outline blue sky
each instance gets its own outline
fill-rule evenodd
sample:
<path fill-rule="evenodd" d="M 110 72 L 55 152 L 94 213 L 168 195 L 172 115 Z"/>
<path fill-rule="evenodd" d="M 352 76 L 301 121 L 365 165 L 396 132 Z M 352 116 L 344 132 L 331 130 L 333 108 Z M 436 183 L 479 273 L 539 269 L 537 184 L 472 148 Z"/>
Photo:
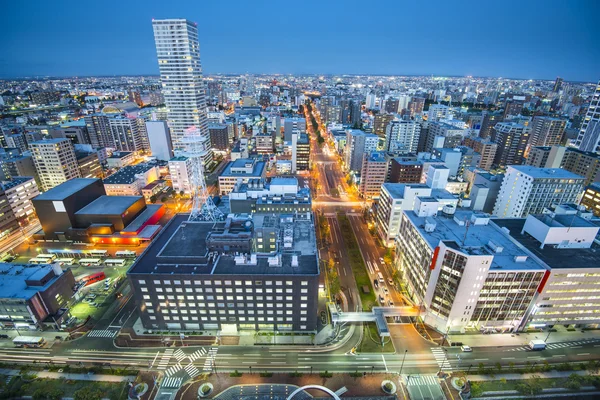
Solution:
<path fill-rule="evenodd" d="M 51 1 L 46 0 L 3 1 L 0 17 L 0 77 L 41 75 L 75 76 L 137 74 L 158 74 L 151 22 L 152 18 L 186 18 L 198 23 L 202 63 L 205 73 L 415 74 L 492 76 L 553 79 L 559 75 L 567 80 L 596 81 L 600 78 L 600 1 L 591 0 L 501 1 L 407 1 L 403 0 L 389 1 L 238 1 L 99 1 L 87 2 L 67 0 Z"/>

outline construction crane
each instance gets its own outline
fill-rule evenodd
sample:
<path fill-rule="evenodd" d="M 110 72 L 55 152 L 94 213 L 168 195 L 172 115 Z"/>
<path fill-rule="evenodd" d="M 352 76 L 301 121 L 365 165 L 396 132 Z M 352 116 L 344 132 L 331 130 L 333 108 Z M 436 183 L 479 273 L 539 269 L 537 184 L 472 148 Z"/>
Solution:
<path fill-rule="evenodd" d="M 187 129 L 182 139 L 185 149 L 184 155 L 191 161 L 191 174 L 190 179 L 192 187 L 192 207 L 188 221 L 217 221 L 223 219 L 223 214 L 215 205 L 207 190 L 204 172 L 204 159 L 210 149 L 207 148 L 208 139 L 207 136 L 202 134 L 199 128 L 193 126 Z"/>

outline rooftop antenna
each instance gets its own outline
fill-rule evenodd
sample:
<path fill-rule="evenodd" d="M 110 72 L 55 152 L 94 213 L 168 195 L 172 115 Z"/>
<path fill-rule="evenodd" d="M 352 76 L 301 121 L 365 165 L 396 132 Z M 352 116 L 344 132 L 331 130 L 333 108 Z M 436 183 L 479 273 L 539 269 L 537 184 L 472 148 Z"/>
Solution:
<path fill-rule="evenodd" d="M 470 222 L 466 217 L 464 218 L 465 222 L 465 227 L 466 227 L 464 236 L 463 237 L 462 246 L 464 246 L 466 241 L 467 236 L 470 224 Z"/>
<path fill-rule="evenodd" d="M 208 138 L 201 133 L 199 128 L 192 126 L 185 131 L 182 141 L 186 148 L 185 154 L 191 162 L 192 172 L 190 179 L 192 186 L 192 209 L 188 221 L 216 221 L 222 219 L 223 213 L 216 207 L 211 198 L 206 187 L 206 182 L 204 172 L 204 158 L 210 149 L 207 149 Z"/>

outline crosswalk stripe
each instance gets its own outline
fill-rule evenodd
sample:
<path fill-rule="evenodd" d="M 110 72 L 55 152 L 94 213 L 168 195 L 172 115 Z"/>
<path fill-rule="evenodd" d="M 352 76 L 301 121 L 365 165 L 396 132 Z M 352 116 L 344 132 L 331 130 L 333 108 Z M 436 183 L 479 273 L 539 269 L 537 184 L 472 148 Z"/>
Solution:
<path fill-rule="evenodd" d="M 93 330 L 89 332 L 88 337 L 113 338 L 116 335 L 118 331 L 112 330 Z"/>

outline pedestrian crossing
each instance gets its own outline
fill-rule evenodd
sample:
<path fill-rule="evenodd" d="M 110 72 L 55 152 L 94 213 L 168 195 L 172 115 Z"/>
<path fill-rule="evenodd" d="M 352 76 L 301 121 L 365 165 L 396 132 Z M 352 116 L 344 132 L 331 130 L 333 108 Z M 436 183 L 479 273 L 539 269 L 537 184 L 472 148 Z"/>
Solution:
<path fill-rule="evenodd" d="M 451 364 L 450 363 L 447 357 L 447 355 L 446 351 L 442 348 L 437 347 L 439 348 L 431 348 L 431 350 L 436 361 L 442 370 L 448 371 L 452 370 Z"/>
<path fill-rule="evenodd" d="M 188 357 L 181 349 L 177 349 L 173 354 L 174 357 L 180 362 L 184 359 Z"/>
<path fill-rule="evenodd" d="M 182 369 L 183 369 L 183 367 L 178 361 L 178 363 L 172 366 L 165 371 L 165 375 L 168 377 L 169 377 L 175 374 Z"/>
<path fill-rule="evenodd" d="M 439 379 L 434 375 L 410 375 L 410 377 L 407 377 L 407 386 L 418 386 L 435 385 L 439 385 Z"/>
<path fill-rule="evenodd" d="M 174 349 L 170 348 L 165 350 L 158 363 L 157 369 L 165 370 L 167 367 L 169 363 L 169 361 L 172 356 L 174 352 Z"/>
<path fill-rule="evenodd" d="M 200 374 L 200 371 L 192 364 L 194 363 L 191 363 L 184 367 L 184 369 L 190 377 L 191 378 L 193 378 Z"/>
<path fill-rule="evenodd" d="M 166 377 L 162 382 L 161 387 L 166 388 L 177 388 L 181 387 L 183 380 L 183 378 L 177 377 Z"/>
<path fill-rule="evenodd" d="M 196 351 L 189 356 L 190 361 L 192 362 L 201 357 L 205 356 L 207 353 L 207 351 L 203 348 L 201 349 Z"/>
<path fill-rule="evenodd" d="M 89 332 L 88 337 L 109 338 L 114 338 L 118 332 L 117 330 L 93 330 Z"/>
<path fill-rule="evenodd" d="M 563 342 L 547 344 L 546 348 L 551 350 L 556 349 L 567 348 L 598 342 L 600 339 L 586 339 L 584 340 L 568 342 Z M 527 351 L 531 349 L 527 346 L 521 346 L 516 348 L 505 350 L 506 351 L 514 352 L 515 351 Z"/>
<path fill-rule="evenodd" d="M 203 371 L 212 371 L 214 366 L 214 360 L 218 351 L 218 348 L 214 347 L 212 347 L 208 352 L 208 354 L 203 367 Z"/>

